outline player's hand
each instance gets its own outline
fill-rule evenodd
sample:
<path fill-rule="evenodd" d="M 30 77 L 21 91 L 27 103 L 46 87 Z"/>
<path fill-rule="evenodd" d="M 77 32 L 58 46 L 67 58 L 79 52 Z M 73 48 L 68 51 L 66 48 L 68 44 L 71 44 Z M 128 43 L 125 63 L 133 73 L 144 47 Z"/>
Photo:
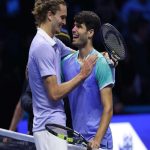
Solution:
<path fill-rule="evenodd" d="M 99 148 L 100 143 L 95 139 L 94 138 L 89 142 L 88 146 L 89 146 L 91 150 L 98 150 Z"/>
<path fill-rule="evenodd" d="M 3 143 L 7 143 L 9 139 L 5 137 L 4 139 L 3 137 Z"/>
<path fill-rule="evenodd" d="M 118 65 L 118 61 L 115 57 L 111 56 L 111 58 L 110 58 L 108 53 L 106 52 L 102 52 L 102 54 L 106 59 L 110 66 L 111 64 L 114 68 L 115 67 Z"/>
<path fill-rule="evenodd" d="M 94 55 L 91 55 L 83 61 L 83 63 L 81 67 L 81 71 L 80 72 L 83 77 L 84 78 L 88 77 L 92 71 L 93 68 L 95 64 L 98 57 L 98 55 L 96 54 L 92 54 Z"/>

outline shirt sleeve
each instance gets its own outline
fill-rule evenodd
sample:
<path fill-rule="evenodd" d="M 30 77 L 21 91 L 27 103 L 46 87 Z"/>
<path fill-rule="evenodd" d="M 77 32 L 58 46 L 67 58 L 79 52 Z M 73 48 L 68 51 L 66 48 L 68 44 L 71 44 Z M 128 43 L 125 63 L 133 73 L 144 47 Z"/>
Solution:
<path fill-rule="evenodd" d="M 114 86 L 115 80 L 115 71 L 114 67 L 111 68 L 108 64 L 105 58 L 103 57 L 102 57 L 98 59 L 96 63 L 96 68 L 95 72 L 97 81 L 98 81 L 98 85 L 100 90 L 109 85 Z"/>
<path fill-rule="evenodd" d="M 53 47 L 52 47 L 48 45 L 44 44 L 40 46 L 37 50 L 34 55 L 35 56 L 34 58 L 40 73 L 41 77 L 47 76 L 50 75 L 56 75 L 55 64 L 54 66 L 55 58 L 54 51 Z"/>

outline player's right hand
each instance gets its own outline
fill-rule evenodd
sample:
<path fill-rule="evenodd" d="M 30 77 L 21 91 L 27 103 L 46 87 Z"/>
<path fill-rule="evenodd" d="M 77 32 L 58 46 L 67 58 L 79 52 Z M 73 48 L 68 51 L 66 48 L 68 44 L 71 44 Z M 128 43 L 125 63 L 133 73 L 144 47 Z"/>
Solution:
<path fill-rule="evenodd" d="M 83 60 L 83 64 L 82 64 L 80 73 L 82 74 L 83 78 L 85 78 L 89 76 L 92 71 L 93 68 L 95 64 L 98 57 L 98 55 L 96 54 L 92 54 L 94 55 L 91 55 L 85 59 Z"/>

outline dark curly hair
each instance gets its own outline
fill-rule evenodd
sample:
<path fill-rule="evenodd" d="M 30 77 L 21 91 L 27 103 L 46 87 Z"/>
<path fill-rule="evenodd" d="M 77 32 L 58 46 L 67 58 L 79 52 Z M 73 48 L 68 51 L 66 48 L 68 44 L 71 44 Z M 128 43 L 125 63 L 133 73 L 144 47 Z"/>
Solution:
<path fill-rule="evenodd" d="M 97 33 L 95 32 L 99 31 L 101 23 L 99 16 L 95 13 L 91 11 L 83 11 L 79 12 L 76 16 L 75 14 L 74 21 L 77 22 L 79 24 L 85 24 L 85 25 L 88 30 L 93 29 L 94 29 L 94 33 Z"/>

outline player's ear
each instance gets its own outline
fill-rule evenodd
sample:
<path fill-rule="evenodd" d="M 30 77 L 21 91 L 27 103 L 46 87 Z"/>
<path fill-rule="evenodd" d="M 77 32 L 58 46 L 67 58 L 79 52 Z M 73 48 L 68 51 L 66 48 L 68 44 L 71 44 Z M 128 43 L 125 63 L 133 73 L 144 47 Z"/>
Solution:
<path fill-rule="evenodd" d="M 52 19 L 53 13 L 50 11 L 48 11 L 47 16 L 48 20 L 51 21 Z"/>
<path fill-rule="evenodd" d="M 88 32 L 88 37 L 91 38 L 93 37 L 94 33 L 94 29 L 90 29 Z"/>

